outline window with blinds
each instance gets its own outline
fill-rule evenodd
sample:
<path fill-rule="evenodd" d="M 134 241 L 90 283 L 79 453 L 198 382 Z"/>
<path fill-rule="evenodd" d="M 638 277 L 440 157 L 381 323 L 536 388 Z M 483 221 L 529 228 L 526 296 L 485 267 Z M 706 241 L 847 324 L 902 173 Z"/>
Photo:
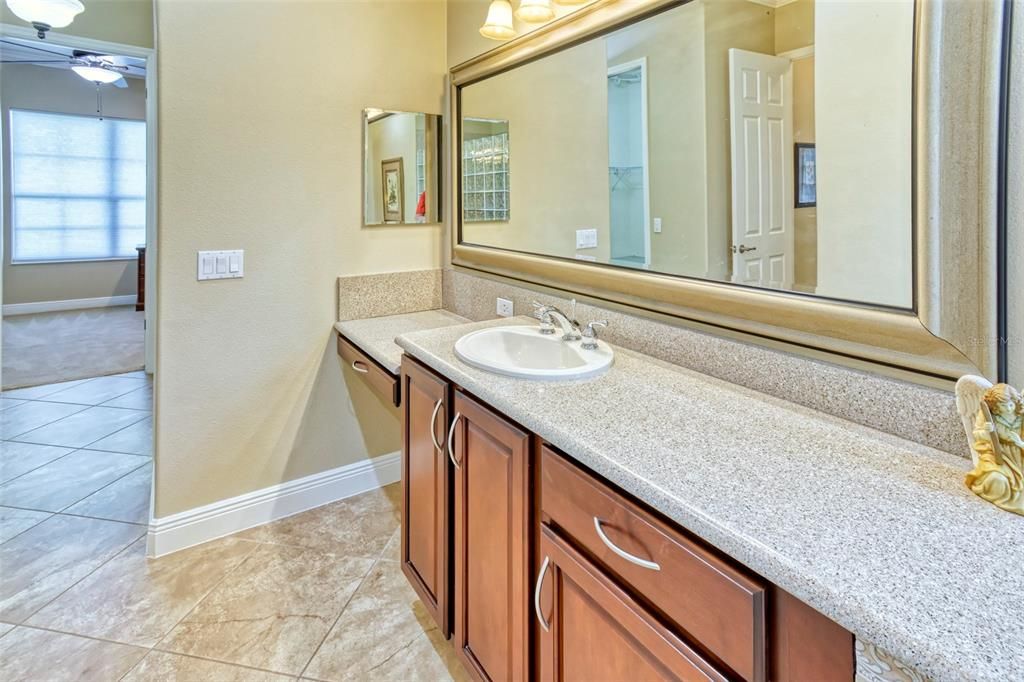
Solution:
<path fill-rule="evenodd" d="M 11 198 L 12 233 L 11 256 L 14 263 L 126 258 L 135 257 L 135 247 L 145 242 L 146 208 L 146 125 L 144 121 L 92 117 L 19 110 L 10 110 Z"/>

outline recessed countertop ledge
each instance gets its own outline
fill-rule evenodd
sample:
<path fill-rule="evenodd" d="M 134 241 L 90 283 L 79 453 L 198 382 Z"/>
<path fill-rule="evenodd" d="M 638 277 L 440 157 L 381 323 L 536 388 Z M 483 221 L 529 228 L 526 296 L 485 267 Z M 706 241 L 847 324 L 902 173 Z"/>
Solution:
<path fill-rule="evenodd" d="M 437 309 L 425 311 L 345 321 L 336 323 L 335 329 L 395 375 L 400 373 L 402 349 L 395 344 L 395 337 L 399 334 L 469 323 L 467 319 L 445 310 Z"/>
<path fill-rule="evenodd" d="M 555 383 L 506 378 L 467 366 L 454 356 L 454 341 L 471 330 L 509 324 L 506 319 L 403 334 L 395 340 L 401 348 L 593 470 L 852 631 L 859 639 L 876 645 L 935 680 L 1020 680 L 1024 665 L 1024 518 L 1004 512 L 972 495 L 962 483 L 969 461 L 737 386 L 618 347 L 612 369 L 595 379 Z M 512 323 L 532 323 L 517 317 Z"/>

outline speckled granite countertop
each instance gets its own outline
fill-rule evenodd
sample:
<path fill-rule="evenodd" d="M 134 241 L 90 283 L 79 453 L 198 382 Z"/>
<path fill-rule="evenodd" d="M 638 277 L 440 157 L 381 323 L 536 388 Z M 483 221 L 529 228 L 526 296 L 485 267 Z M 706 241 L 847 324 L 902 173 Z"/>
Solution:
<path fill-rule="evenodd" d="M 396 375 L 400 372 L 402 349 L 395 344 L 395 337 L 400 334 L 468 323 L 467 319 L 445 310 L 432 310 L 339 322 L 335 324 L 335 329 L 358 346 L 375 360 Z"/>
<path fill-rule="evenodd" d="M 748 390 L 618 347 L 614 366 L 596 379 L 560 383 L 523 381 L 491 374 L 464 364 L 453 355 L 453 342 L 470 330 L 510 323 L 505 319 L 400 335 L 396 341 L 403 349 L 541 437 L 855 633 L 936 680 L 1007 680 L 1024 677 L 1024 518 L 1003 512 L 973 496 L 962 484 L 969 461 Z"/>

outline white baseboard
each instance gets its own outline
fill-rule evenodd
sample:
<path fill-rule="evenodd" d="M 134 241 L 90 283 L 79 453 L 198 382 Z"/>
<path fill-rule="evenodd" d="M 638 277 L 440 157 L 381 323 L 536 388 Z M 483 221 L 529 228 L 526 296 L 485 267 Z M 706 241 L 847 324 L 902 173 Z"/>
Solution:
<path fill-rule="evenodd" d="M 400 452 L 394 452 L 238 496 L 169 516 L 154 519 L 150 522 L 147 539 L 147 555 L 157 557 L 289 516 L 396 482 L 400 479 Z"/>
<path fill-rule="evenodd" d="M 61 311 L 129 305 L 134 304 L 137 299 L 136 294 L 119 296 L 90 298 L 66 300 L 36 302 L 13 304 L 3 304 L 2 311 L 4 316 L 8 316 Z"/>

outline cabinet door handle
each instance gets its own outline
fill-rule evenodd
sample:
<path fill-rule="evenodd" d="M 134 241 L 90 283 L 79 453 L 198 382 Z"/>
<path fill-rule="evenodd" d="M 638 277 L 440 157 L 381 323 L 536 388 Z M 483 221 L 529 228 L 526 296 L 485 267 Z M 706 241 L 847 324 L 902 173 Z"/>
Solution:
<path fill-rule="evenodd" d="M 594 524 L 596 532 L 603 543 L 612 551 L 617 555 L 633 564 L 652 570 L 660 571 L 660 566 L 656 563 L 636 556 L 616 546 L 607 536 L 603 530 L 601 521 L 598 517 L 594 517 Z"/>
<path fill-rule="evenodd" d="M 454 440 L 454 432 L 458 422 L 462 416 L 457 411 L 448 432 L 447 448 L 449 457 L 454 466 L 458 469 L 461 466 L 455 457 L 453 448 Z"/>
<path fill-rule="evenodd" d="M 351 363 L 351 368 L 357 372 L 366 374 L 369 371 L 366 365 L 360 361 L 356 360 Z"/>
<path fill-rule="evenodd" d="M 439 398 L 434 406 L 430 422 L 430 435 L 434 446 L 438 452 L 443 452 L 443 448 L 436 438 L 436 419 L 443 402 L 443 398 Z"/>
<path fill-rule="evenodd" d="M 542 614 L 540 601 L 542 586 L 551 560 L 546 555 L 539 570 L 536 582 L 534 596 L 534 607 L 536 616 L 539 623 L 545 632 L 550 632 L 550 624 L 546 622 Z"/>

